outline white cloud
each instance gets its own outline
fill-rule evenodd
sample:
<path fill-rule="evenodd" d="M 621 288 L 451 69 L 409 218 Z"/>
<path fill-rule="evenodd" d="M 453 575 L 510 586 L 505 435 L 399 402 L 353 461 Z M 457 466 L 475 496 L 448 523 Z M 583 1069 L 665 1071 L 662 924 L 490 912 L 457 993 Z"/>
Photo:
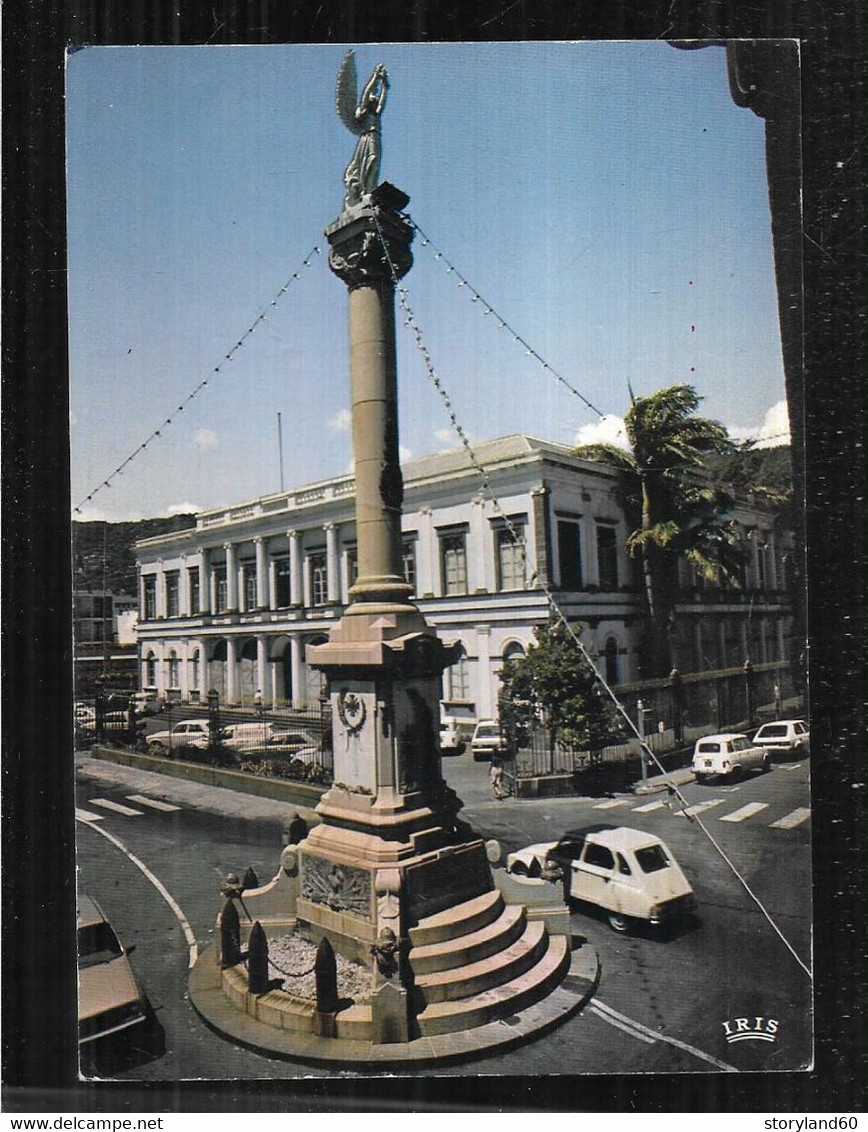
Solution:
<path fill-rule="evenodd" d="M 399 462 L 402 464 L 412 460 L 412 453 L 410 449 L 402 445 L 399 445 Z"/>
<path fill-rule="evenodd" d="M 193 444 L 198 448 L 202 449 L 215 448 L 219 443 L 219 439 L 217 434 L 214 430 L 206 428 L 201 428 L 196 431 L 193 440 Z"/>
<path fill-rule="evenodd" d="M 197 513 L 203 509 L 197 504 L 189 502 L 174 504 L 167 506 L 167 515 L 172 516 L 172 515 Z"/>
<path fill-rule="evenodd" d="M 771 406 L 765 414 L 762 423 L 758 426 L 745 427 L 737 426 L 727 426 L 730 436 L 737 441 L 752 440 L 756 448 L 765 448 L 774 447 L 790 443 L 789 419 L 787 403 L 785 399 Z"/>
<path fill-rule="evenodd" d="M 574 441 L 575 446 L 595 444 L 610 444 L 627 451 L 629 448 L 623 418 L 613 414 L 607 414 L 595 422 L 582 426 L 576 434 Z"/>
<path fill-rule="evenodd" d="M 454 428 L 449 427 L 445 427 L 435 431 L 434 438 L 440 446 L 438 450 L 439 453 L 454 451 L 460 449 L 464 446 L 462 439 Z M 463 429 L 464 435 L 472 448 L 476 446 L 478 441 L 474 433 L 471 430 Z"/>
<path fill-rule="evenodd" d="M 350 410 L 345 408 L 340 410 L 331 418 L 327 422 L 327 428 L 332 433 L 340 433 L 349 432 L 352 418 Z"/>

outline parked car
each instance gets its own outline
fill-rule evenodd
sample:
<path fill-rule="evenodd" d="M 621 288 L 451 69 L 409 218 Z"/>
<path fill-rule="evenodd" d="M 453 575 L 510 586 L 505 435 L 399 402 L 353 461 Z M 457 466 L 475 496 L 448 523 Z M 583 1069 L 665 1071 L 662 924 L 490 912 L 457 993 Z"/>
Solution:
<path fill-rule="evenodd" d="M 77 930 L 78 952 L 78 1018 L 79 1046 L 132 1029 L 148 1022 L 151 1008 L 128 959 L 134 948 L 124 948 L 97 902 L 89 896 L 80 895 L 78 901 Z"/>
<path fill-rule="evenodd" d="M 655 835 L 627 827 L 600 824 L 568 831 L 556 842 L 538 843 L 508 855 L 506 865 L 508 873 L 520 876 L 563 876 L 565 897 L 586 902 L 603 909 L 613 930 L 625 933 L 635 921 L 656 925 L 667 924 L 694 911 L 695 904 L 692 887 L 667 846 Z"/>
<path fill-rule="evenodd" d="M 767 771 L 771 764 L 771 755 L 765 747 L 753 745 L 746 735 L 738 733 L 728 733 L 706 736 L 696 741 L 692 763 L 692 768 L 696 782 L 703 782 L 711 777 L 733 777 L 747 770 Z"/>
<path fill-rule="evenodd" d="M 460 756 L 466 749 L 466 744 L 460 724 L 454 719 L 441 720 L 439 732 L 441 755 L 446 756 Z"/>
<path fill-rule="evenodd" d="M 137 714 L 154 714 L 158 712 L 163 708 L 164 704 L 158 695 L 156 691 L 137 691 L 132 694 L 130 701 Z"/>
<path fill-rule="evenodd" d="M 129 717 L 127 711 L 108 711 L 102 716 L 105 730 L 111 732 L 125 731 L 129 729 Z M 92 715 L 76 719 L 75 726 L 81 732 L 94 734 L 96 730 L 96 715 L 95 710 Z"/>
<path fill-rule="evenodd" d="M 771 752 L 786 752 L 796 754 L 809 752 L 810 744 L 810 732 L 808 724 L 802 719 L 773 721 L 765 724 L 755 733 L 753 740 L 754 745 L 763 747 Z"/>
<path fill-rule="evenodd" d="M 75 703 L 73 711 L 73 718 L 75 726 L 81 726 L 88 721 L 92 722 L 95 718 L 95 708 L 91 705 L 80 703 Z"/>
<path fill-rule="evenodd" d="M 264 720 L 230 725 L 225 728 L 224 745 L 233 750 L 249 750 L 267 748 L 276 748 L 283 751 L 291 751 L 310 746 L 317 742 L 316 737 L 280 722 Z"/>
<path fill-rule="evenodd" d="M 206 719 L 194 719 L 179 722 L 169 729 L 151 733 L 146 739 L 148 753 L 155 755 L 160 755 L 185 747 L 194 747 L 200 749 L 206 749 L 210 744 L 210 733 L 209 724 Z M 225 734 L 221 731 L 221 740 Z"/>
<path fill-rule="evenodd" d="M 476 724 L 471 742 L 471 750 L 475 761 L 482 761 L 489 760 L 492 754 L 500 750 L 502 745 L 502 737 L 499 725 L 489 720 L 481 720 Z"/>

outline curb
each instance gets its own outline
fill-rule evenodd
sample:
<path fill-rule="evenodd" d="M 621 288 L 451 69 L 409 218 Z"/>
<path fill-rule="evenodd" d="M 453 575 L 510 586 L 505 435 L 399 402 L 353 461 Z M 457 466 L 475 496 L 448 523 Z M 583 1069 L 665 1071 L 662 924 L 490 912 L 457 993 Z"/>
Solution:
<path fill-rule="evenodd" d="M 297 1033 L 268 1026 L 235 1008 L 223 992 L 221 972 L 215 958 L 215 943 L 204 949 L 190 975 L 188 987 L 190 1002 L 207 1026 L 220 1036 L 273 1059 L 324 1064 L 360 1065 L 395 1069 L 419 1065 L 464 1061 L 523 1044 L 529 1039 L 542 1035 L 574 1015 L 590 1001 L 599 984 L 601 966 L 596 950 L 584 940 L 572 953 L 569 971 L 561 983 L 541 1001 L 505 1019 L 467 1030 L 429 1037 L 421 1037 L 406 1043 L 391 1045 Z"/>

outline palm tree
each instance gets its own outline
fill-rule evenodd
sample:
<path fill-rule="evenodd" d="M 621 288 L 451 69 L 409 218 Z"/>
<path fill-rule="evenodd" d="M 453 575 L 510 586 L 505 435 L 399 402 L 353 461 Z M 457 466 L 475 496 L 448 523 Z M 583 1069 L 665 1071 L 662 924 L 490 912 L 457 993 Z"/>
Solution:
<path fill-rule="evenodd" d="M 737 525 L 724 517 L 734 504 L 731 495 L 708 479 L 706 457 L 729 454 L 736 448 L 721 423 L 694 415 L 702 399 L 691 385 L 675 385 L 645 397 L 635 397 L 631 391 L 631 405 L 624 420 L 629 452 L 608 444 L 594 444 L 576 448 L 574 455 L 617 468 L 619 473 L 621 502 L 632 530 L 626 542 L 629 553 L 640 558 L 651 629 L 649 656 L 655 677 L 667 674 L 673 663 L 678 559 L 686 561 L 705 581 L 741 585 L 743 558 Z"/>

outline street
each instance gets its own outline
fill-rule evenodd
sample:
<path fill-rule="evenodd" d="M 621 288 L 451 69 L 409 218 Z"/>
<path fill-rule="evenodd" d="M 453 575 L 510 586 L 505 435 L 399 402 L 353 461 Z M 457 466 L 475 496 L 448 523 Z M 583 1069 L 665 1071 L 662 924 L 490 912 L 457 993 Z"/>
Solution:
<path fill-rule="evenodd" d="M 603 821 L 633 826 L 660 835 L 682 866 L 696 893 L 699 922 L 667 937 L 645 929 L 623 937 L 611 931 L 603 915 L 586 906 L 572 906 L 571 932 L 585 936 L 600 955 L 601 979 L 596 995 L 577 1016 L 521 1048 L 441 1069 L 450 1075 L 505 1075 L 793 1070 L 811 1064 L 811 985 L 803 965 L 811 966 L 809 763 L 778 762 L 770 772 L 727 785 L 686 784 L 681 793 L 729 862 L 695 821 L 671 808 L 667 794 L 495 801 L 490 795 L 487 764 L 474 763 L 468 754 L 444 760 L 444 775 L 465 803 L 463 814 L 481 837 L 498 839 L 505 853 L 535 841 L 556 839 L 566 828 Z M 125 945 L 136 944 L 133 963 L 155 1010 L 162 1040 L 102 1074 L 130 1080 L 261 1078 L 334 1075 L 331 1069 L 270 1059 L 227 1042 L 204 1026 L 187 999 L 186 982 L 192 947 L 200 950 L 212 941 L 221 881 L 229 871 L 242 875 L 252 865 L 261 883 L 276 873 L 284 819 L 277 804 L 250 798 L 250 818 L 220 811 L 221 804 L 183 801 L 178 780 L 103 764 L 96 771 L 86 757 L 79 759 L 78 867 L 80 889 L 98 898 Z M 757 1031 L 775 1022 L 765 1040 L 726 1041 L 738 1018 Z M 437 1067 L 417 1071 L 431 1077 Z"/>

